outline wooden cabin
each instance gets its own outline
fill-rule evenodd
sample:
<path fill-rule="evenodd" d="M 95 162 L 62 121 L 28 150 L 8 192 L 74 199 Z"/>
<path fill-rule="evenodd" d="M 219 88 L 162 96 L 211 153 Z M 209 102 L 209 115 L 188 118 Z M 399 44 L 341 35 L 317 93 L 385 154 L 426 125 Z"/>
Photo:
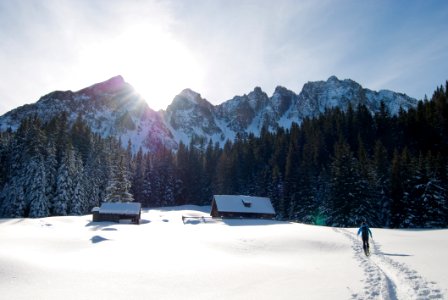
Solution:
<path fill-rule="evenodd" d="M 140 224 L 141 214 L 141 203 L 123 203 L 116 202 L 112 203 L 104 203 L 99 207 L 92 208 L 93 222 L 105 221 L 114 222 L 118 223 L 127 221 L 136 224 Z"/>
<path fill-rule="evenodd" d="M 261 218 L 270 219 L 275 218 L 276 213 L 269 198 L 265 197 L 260 197 L 237 195 L 214 195 L 212 202 L 210 215 L 213 217 L 230 218 Z"/>

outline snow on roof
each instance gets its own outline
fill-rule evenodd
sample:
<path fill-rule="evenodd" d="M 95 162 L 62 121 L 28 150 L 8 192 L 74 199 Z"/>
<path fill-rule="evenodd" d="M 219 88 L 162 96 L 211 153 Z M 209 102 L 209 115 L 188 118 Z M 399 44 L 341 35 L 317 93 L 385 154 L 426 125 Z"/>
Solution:
<path fill-rule="evenodd" d="M 103 203 L 99 209 L 99 213 L 106 214 L 117 214 L 132 215 L 139 214 L 141 209 L 141 204 L 139 203 L 121 203 L 115 202 L 117 203 Z"/>
<path fill-rule="evenodd" d="M 275 211 L 273 207 L 269 198 L 265 197 L 261 197 L 238 195 L 214 195 L 214 199 L 217 206 L 217 210 L 221 212 L 228 212 L 251 213 L 275 214 Z"/>

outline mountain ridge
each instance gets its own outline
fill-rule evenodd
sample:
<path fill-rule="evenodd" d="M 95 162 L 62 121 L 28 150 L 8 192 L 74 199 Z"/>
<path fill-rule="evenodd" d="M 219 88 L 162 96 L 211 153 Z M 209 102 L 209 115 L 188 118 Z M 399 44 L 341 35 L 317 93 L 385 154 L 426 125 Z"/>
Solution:
<path fill-rule="evenodd" d="M 406 95 L 387 90 L 373 91 L 350 79 L 339 80 L 336 76 L 331 76 L 325 81 L 310 81 L 305 84 L 299 94 L 278 85 L 270 98 L 260 87 L 256 87 L 250 92 L 241 96 L 238 95 L 217 105 L 212 104 L 198 93 L 190 89 L 185 89 L 175 97 L 166 110 L 153 111 L 146 102 L 122 76 L 118 75 L 107 80 L 76 91 L 55 91 L 43 96 L 35 104 L 28 104 L 14 109 L 0 117 L 0 130 L 17 129 L 22 119 L 36 115 L 46 122 L 62 112 L 66 112 L 72 123 L 80 113 L 93 131 L 104 136 L 113 135 L 120 138 L 124 144 L 130 139 L 136 152 L 140 146 L 147 151 L 154 151 L 162 147 L 176 150 L 180 142 L 188 144 L 192 141 L 196 144 L 205 143 L 211 140 L 222 145 L 229 139 L 233 140 L 237 135 L 244 137 L 250 134 L 258 135 L 263 127 L 273 131 L 282 127 L 289 128 L 294 122 L 299 124 L 307 117 L 316 117 L 327 109 L 337 107 L 345 110 L 350 105 L 364 104 L 373 113 L 377 112 L 382 101 L 391 114 L 397 114 L 400 108 L 406 110 L 417 105 L 417 100 Z"/>

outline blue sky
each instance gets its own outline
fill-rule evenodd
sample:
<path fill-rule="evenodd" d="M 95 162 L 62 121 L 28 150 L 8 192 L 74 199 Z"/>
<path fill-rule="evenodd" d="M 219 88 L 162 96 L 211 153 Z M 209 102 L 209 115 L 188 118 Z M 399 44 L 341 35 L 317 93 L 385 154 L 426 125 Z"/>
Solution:
<path fill-rule="evenodd" d="M 121 74 L 148 102 L 152 109 L 164 109 L 183 88 L 191 88 L 215 104 L 249 92 L 257 85 L 270 95 L 279 84 L 299 93 L 305 82 L 326 79 L 334 74 L 340 79 L 351 78 L 371 90 L 390 89 L 421 99 L 426 94 L 430 97 L 437 86 L 445 83 L 448 78 L 448 1 L 380 1 L 331 0 L 327 1 L 258 1 L 229 0 L 225 1 L 203 0 L 167 1 L 69 0 L 0 0 L 0 114 L 27 103 L 32 103 L 53 90 L 76 90 Z"/>

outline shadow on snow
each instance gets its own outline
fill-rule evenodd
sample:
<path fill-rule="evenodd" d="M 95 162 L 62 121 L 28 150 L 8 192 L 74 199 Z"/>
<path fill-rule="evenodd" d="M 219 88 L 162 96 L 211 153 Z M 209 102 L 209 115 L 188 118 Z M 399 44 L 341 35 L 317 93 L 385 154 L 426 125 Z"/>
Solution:
<path fill-rule="evenodd" d="M 414 255 L 405 254 L 389 253 L 379 252 L 378 254 L 386 256 L 404 257 L 409 257 Z"/>
<path fill-rule="evenodd" d="M 94 236 L 90 239 L 93 244 L 96 244 L 104 241 L 108 241 L 109 239 L 103 237 L 98 235 Z"/>

